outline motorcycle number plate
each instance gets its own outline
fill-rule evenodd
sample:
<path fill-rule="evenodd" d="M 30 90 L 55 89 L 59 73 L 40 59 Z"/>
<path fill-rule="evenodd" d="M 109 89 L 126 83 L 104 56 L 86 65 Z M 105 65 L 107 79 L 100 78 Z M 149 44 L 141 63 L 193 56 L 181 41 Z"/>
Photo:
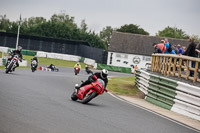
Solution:
<path fill-rule="evenodd" d="M 101 93 L 102 89 L 97 83 L 95 87 L 96 87 Z"/>

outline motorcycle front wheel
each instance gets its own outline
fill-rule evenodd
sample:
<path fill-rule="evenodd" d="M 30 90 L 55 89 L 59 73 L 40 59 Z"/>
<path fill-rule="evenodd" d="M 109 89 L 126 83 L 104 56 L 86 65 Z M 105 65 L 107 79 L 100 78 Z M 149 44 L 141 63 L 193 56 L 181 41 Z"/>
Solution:
<path fill-rule="evenodd" d="M 87 95 L 83 98 L 82 103 L 85 104 L 86 104 L 93 99 L 96 95 L 96 94 L 97 93 L 93 92 L 89 94 L 85 94 Z"/>
<path fill-rule="evenodd" d="M 33 73 L 35 70 L 36 69 L 32 67 L 31 69 Z"/>
<path fill-rule="evenodd" d="M 76 94 L 76 92 L 73 92 L 71 96 L 71 99 L 74 101 L 76 101 L 78 98 Z"/>
<path fill-rule="evenodd" d="M 11 70 L 14 63 L 13 62 L 9 65 L 8 69 L 6 66 L 6 71 L 5 72 L 7 73 Z"/>

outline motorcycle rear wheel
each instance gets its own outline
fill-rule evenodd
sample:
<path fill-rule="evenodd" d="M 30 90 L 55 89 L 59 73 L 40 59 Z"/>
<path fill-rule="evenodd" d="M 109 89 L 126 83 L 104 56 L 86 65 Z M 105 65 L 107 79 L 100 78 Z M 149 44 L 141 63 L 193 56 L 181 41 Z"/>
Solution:
<path fill-rule="evenodd" d="M 97 93 L 93 92 L 89 94 L 85 94 L 87 95 L 83 98 L 82 103 L 85 104 L 86 104 L 93 99 L 96 95 L 96 94 Z"/>

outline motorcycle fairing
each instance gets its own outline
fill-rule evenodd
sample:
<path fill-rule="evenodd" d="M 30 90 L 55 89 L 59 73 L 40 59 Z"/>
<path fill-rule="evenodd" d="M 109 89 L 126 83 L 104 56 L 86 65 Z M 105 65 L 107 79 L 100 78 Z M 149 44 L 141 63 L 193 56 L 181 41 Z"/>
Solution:
<path fill-rule="evenodd" d="M 79 99 L 81 99 L 82 100 L 84 98 L 85 94 L 89 91 L 90 94 L 91 92 L 95 92 L 95 90 L 92 89 L 90 89 L 94 87 L 90 84 L 84 86 L 80 88 L 77 95 L 77 97 L 79 97 Z M 90 91 L 89 91 L 90 90 Z"/>

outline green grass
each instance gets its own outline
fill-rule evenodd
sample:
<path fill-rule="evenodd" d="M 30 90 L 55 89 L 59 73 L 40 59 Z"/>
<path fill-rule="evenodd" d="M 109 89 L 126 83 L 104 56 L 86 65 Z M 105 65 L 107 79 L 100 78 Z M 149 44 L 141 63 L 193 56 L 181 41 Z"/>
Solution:
<path fill-rule="evenodd" d="M 39 65 L 37 66 L 44 65 L 49 66 L 50 64 L 54 64 L 55 66 L 70 67 L 74 67 L 74 65 L 78 62 L 73 61 L 69 61 L 57 59 L 52 59 L 48 58 L 38 57 Z M 23 59 L 27 60 L 29 65 L 30 63 L 31 65 L 31 60 L 33 57 L 34 56 L 23 55 Z M 85 64 L 83 63 L 79 63 L 81 64 L 81 68 L 85 68 Z M 0 51 L 0 58 L 2 57 L 2 53 Z M 29 67 L 18 67 L 21 68 L 31 68 Z M 0 67 L 1 69 L 5 67 Z"/>
<path fill-rule="evenodd" d="M 39 65 L 47 65 L 54 64 L 56 66 L 70 67 L 74 67 L 74 65 L 78 62 L 73 61 L 69 61 L 57 59 L 52 59 L 48 58 L 38 57 Z M 27 60 L 29 65 L 30 63 L 31 65 L 31 59 L 34 57 L 32 56 L 23 55 L 23 58 Z M 81 64 L 81 68 L 85 68 L 85 64 L 83 63 L 79 63 Z"/>
<path fill-rule="evenodd" d="M 0 58 L 2 58 L 2 52 L 0 52 Z"/>
<path fill-rule="evenodd" d="M 113 77 L 109 79 L 112 79 L 108 81 L 108 83 L 107 87 L 110 92 L 118 95 L 122 95 L 133 96 L 140 97 L 141 95 L 141 93 L 135 85 L 135 77 L 133 76 L 131 77 Z"/>

